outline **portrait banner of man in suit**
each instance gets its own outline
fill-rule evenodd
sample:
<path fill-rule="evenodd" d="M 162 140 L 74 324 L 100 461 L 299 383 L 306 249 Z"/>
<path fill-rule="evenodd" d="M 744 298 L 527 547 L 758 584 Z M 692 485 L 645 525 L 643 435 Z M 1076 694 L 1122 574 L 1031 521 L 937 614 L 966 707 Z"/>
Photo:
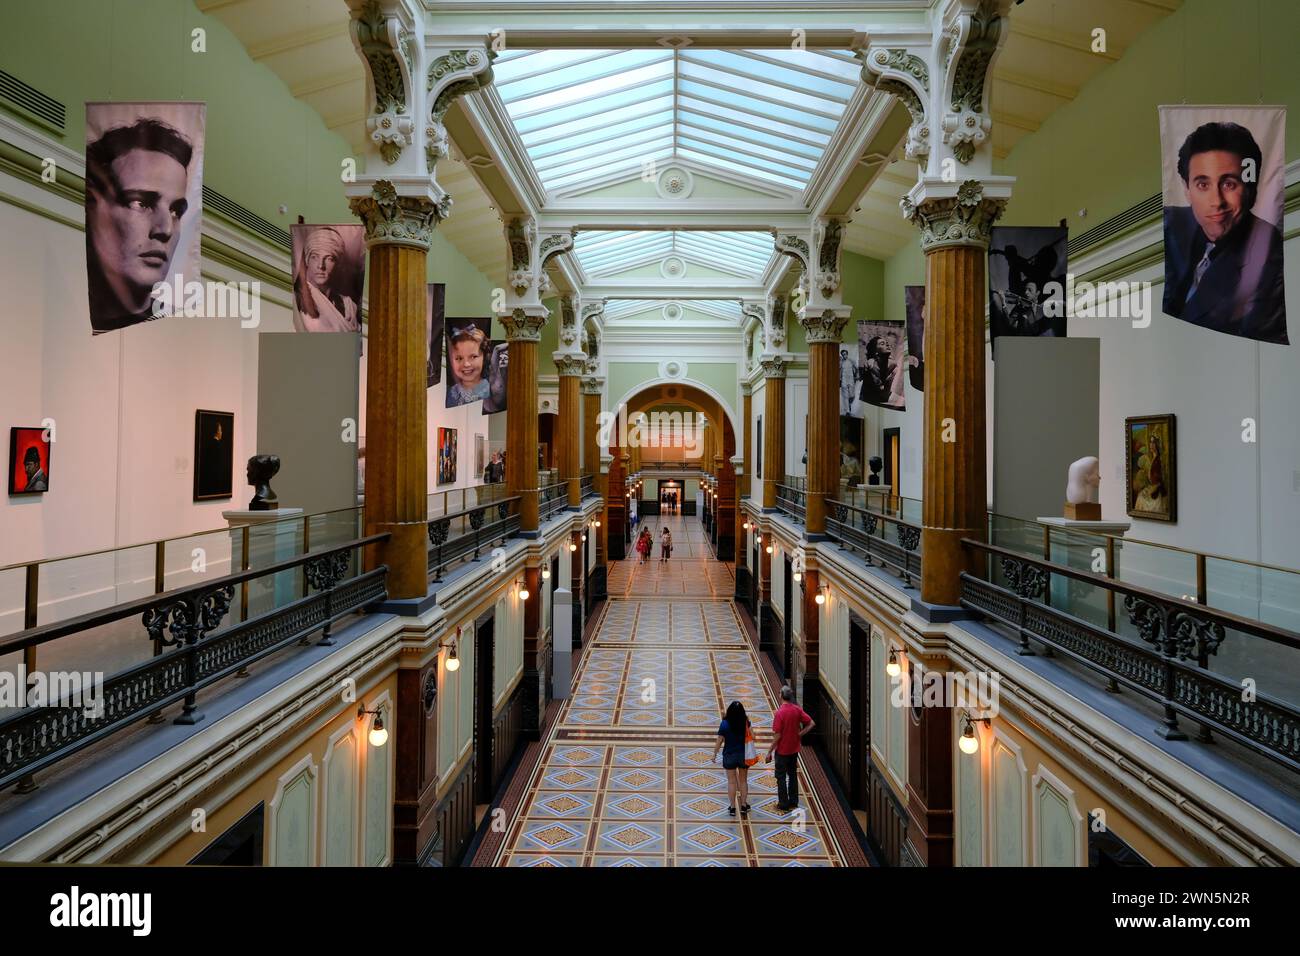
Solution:
<path fill-rule="evenodd" d="M 1165 272 L 1163 310 L 1167 315 L 1216 331 L 1266 342 L 1287 344 L 1283 266 L 1283 237 L 1285 108 L 1264 106 L 1173 106 L 1159 106 L 1163 169 Z"/>

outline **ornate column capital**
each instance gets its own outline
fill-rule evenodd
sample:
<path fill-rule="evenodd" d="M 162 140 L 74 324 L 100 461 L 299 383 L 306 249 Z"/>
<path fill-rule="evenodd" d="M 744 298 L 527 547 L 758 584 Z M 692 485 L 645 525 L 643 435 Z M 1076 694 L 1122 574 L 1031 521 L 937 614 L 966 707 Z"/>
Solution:
<path fill-rule="evenodd" d="M 759 362 L 765 379 L 785 379 L 788 365 L 788 357 L 784 355 L 772 355 L 761 358 Z"/>
<path fill-rule="evenodd" d="M 839 345 L 843 331 L 851 317 L 852 309 L 848 306 L 838 306 L 815 311 L 810 307 L 805 309 L 799 316 L 799 323 L 804 328 L 808 344 L 832 343 Z"/>
<path fill-rule="evenodd" d="M 583 353 L 570 353 L 558 351 L 553 353 L 553 357 L 559 377 L 580 377 L 585 373 L 586 357 Z"/>
<path fill-rule="evenodd" d="M 991 228 L 1005 209 L 1010 193 L 1010 177 L 989 177 L 986 181 L 966 180 L 959 185 L 925 180 L 915 186 L 901 201 L 904 216 L 921 230 L 921 244 L 923 251 L 952 246 L 970 246 L 986 248 L 989 242 Z"/>
<path fill-rule="evenodd" d="M 586 395 L 602 395 L 605 385 L 605 378 L 597 376 L 585 375 L 582 380 L 580 386 L 582 393 Z"/>
<path fill-rule="evenodd" d="M 747 382 L 741 382 L 741 390 L 742 396 L 748 396 L 752 395 L 752 387 L 751 383 Z"/>
<path fill-rule="evenodd" d="M 430 245 L 434 228 L 446 215 L 450 199 L 443 193 L 440 201 L 431 194 L 399 194 L 393 182 L 380 180 L 371 185 L 368 192 L 352 196 L 349 200 L 349 208 L 364 224 L 368 245 L 398 244 L 412 246 L 427 250 Z"/>
<path fill-rule="evenodd" d="M 599 469 L 601 474 L 607 475 L 614 460 L 614 456 L 610 454 L 602 452 L 600 456 L 600 460 Z"/>
<path fill-rule="evenodd" d="M 507 312 L 499 313 L 497 317 L 505 330 L 507 342 L 540 342 L 541 332 L 549 313 L 545 307 L 536 306 L 534 307 L 517 307 Z"/>
<path fill-rule="evenodd" d="M 744 474 L 744 460 L 743 456 L 731 456 L 729 460 L 733 467 L 735 476 L 740 477 Z"/>
<path fill-rule="evenodd" d="M 992 113 L 990 98 L 993 65 L 1010 31 L 1007 16 L 1014 0 L 941 0 L 936 21 L 941 31 L 936 39 L 927 33 L 878 31 L 872 35 L 869 47 L 857 54 L 863 65 L 862 76 L 867 85 L 901 99 L 912 119 L 905 145 L 905 158 L 921 163 L 923 176 L 945 177 L 949 183 L 992 173 Z"/>

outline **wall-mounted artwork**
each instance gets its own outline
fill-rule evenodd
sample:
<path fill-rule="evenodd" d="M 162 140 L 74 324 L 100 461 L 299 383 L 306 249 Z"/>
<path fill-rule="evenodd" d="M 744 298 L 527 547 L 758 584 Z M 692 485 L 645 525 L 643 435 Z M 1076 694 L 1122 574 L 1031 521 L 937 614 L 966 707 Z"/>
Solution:
<path fill-rule="evenodd" d="M 504 411 L 506 407 L 505 377 L 507 344 L 503 342 L 493 342 L 490 338 L 491 318 L 452 318 L 445 321 L 446 333 L 448 381 L 445 404 L 448 409 L 482 400 L 484 413 Z"/>
<path fill-rule="evenodd" d="M 924 331 L 926 312 L 926 287 L 922 285 L 910 285 L 904 287 L 907 345 L 907 361 L 910 382 L 913 388 L 923 392 L 924 372 Z"/>
<path fill-rule="evenodd" d="M 846 415 L 840 415 L 840 478 L 848 481 L 849 486 L 858 486 L 863 480 L 862 444 L 864 420 Z"/>
<path fill-rule="evenodd" d="M 49 490 L 51 444 L 44 429 L 40 427 L 11 427 L 8 494 L 15 495 L 43 494 Z"/>
<path fill-rule="evenodd" d="M 1163 171 L 1162 186 L 1165 277 L 1162 308 L 1165 314 L 1212 330 L 1266 342 L 1289 344 L 1285 312 L 1282 237 L 1285 186 L 1285 108 L 1266 106 L 1177 106 L 1159 106 Z"/>
<path fill-rule="evenodd" d="M 1067 337 L 1065 293 L 1067 262 L 1067 229 L 1058 226 L 1042 227 L 994 227 L 991 233 L 988 261 L 991 336 Z"/>
<path fill-rule="evenodd" d="M 857 325 L 859 345 L 859 374 L 860 378 L 859 399 L 866 404 L 904 411 L 905 405 L 903 370 L 906 364 L 904 358 L 905 329 L 903 323 L 859 321 Z"/>
<path fill-rule="evenodd" d="M 1176 522 L 1176 481 L 1175 416 L 1171 414 L 1127 418 L 1125 424 L 1126 511 L 1131 517 Z"/>
<path fill-rule="evenodd" d="M 85 208 L 89 316 L 94 335 L 173 314 L 185 302 L 184 284 L 201 282 L 200 255 L 205 108 L 203 103 L 86 103 Z"/>
<path fill-rule="evenodd" d="M 359 332 L 361 328 L 361 305 L 364 283 L 366 252 L 364 227 L 359 224 L 327 225 L 291 224 L 294 297 L 294 328 L 300 332 Z"/>
<path fill-rule="evenodd" d="M 758 415 L 756 427 L 756 477 L 761 480 L 763 477 L 763 417 Z"/>
<path fill-rule="evenodd" d="M 438 432 L 437 484 L 444 484 L 454 483 L 457 478 L 457 450 L 458 430 L 439 427 Z"/>
<path fill-rule="evenodd" d="M 233 483 L 234 444 L 233 413 L 197 409 L 195 418 L 194 467 L 193 501 L 226 499 L 232 497 Z"/>
<path fill-rule="evenodd" d="M 485 435 L 476 433 L 475 438 L 474 463 L 474 474 L 487 481 L 486 471 L 488 463 L 487 452 L 487 440 Z"/>
<path fill-rule="evenodd" d="M 445 284 L 440 283 L 431 283 L 427 285 L 426 306 L 427 359 L 426 368 L 426 387 L 429 388 L 441 381 L 442 361 L 442 345 L 444 334 Z"/>

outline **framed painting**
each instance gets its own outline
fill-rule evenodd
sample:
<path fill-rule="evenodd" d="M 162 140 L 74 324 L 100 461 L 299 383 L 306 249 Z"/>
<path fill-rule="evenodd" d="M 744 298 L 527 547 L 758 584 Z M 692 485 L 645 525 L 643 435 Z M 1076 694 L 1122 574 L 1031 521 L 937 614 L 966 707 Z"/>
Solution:
<path fill-rule="evenodd" d="M 198 409 L 195 416 L 194 468 L 193 501 L 229 499 L 233 494 L 233 473 L 234 451 L 233 413 Z"/>
<path fill-rule="evenodd" d="M 457 476 L 457 447 L 458 433 L 456 429 L 438 427 L 438 453 L 437 466 L 438 484 L 444 484 L 455 483 Z"/>
<path fill-rule="evenodd" d="M 475 443 L 474 472 L 476 477 L 480 478 L 485 481 L 488 480 L 485 474 L 487 470 L 488 463 L 487 450 L 487 440 L 485 435 L 481 434 L 475 434 Z"/>
<path fill-rule="evenodd" d="M 47 431 L 41 427 L 11 427 L 8 491 L 9 495 L 26 495 L 45 494 L 49 489 L 51 444 Z"/>
<path fill-rule="evenodd" d="M 1125 435 L 1126 511 L 1131 517 L 1172 522 L 1176 521 L 1176 439 L 1174 414 L 1125 418 Z"/>

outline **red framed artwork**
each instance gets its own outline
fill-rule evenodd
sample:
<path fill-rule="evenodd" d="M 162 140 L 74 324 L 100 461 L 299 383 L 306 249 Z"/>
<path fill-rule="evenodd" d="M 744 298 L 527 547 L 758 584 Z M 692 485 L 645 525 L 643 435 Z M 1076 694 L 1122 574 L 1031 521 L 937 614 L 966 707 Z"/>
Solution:
<path fill-rule="evenodd" d="M 9 495 L 43 494 L 49 490 L 51 444 L 44 428 L 38 427 L 11 427 L 8 490 Z"/>

